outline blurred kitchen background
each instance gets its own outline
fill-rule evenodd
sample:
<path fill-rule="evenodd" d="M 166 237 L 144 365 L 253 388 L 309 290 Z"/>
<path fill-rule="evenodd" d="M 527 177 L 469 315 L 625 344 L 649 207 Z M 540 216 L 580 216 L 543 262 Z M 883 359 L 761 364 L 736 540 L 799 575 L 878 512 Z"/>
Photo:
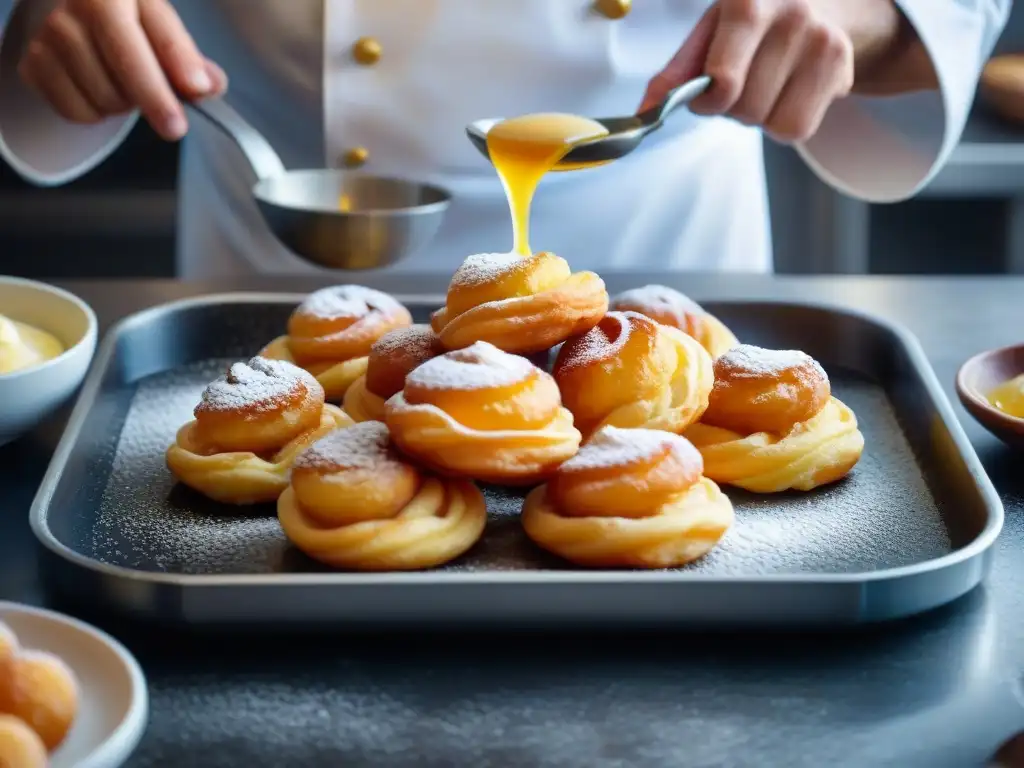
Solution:
<path fill-rule="evenodd" d="M 792 151 L 766 142 L 777 270 L 786 273 L 890 273 L 961 274 L 1024 273 L 1024 127 L 1009 126 L 976 107 L 961 143 L 945 170 L 917 200 L 897 205 L 871 206 L 841 197 L 816 180 Z M 37 189 L 23 182 L 4 164 L 0 163 L 0 273 L 45 278 L 173 276 L 177 147 L 160 142 L 147 126 L 139 125 L 124 146 L 107 162 L 77 182 L 58 189 Z M 1024 52 L 1024 3 L 1018 3 L 996 53 Z M 11 0 L 0 0 L 0 18 L 5 18 Z"/>

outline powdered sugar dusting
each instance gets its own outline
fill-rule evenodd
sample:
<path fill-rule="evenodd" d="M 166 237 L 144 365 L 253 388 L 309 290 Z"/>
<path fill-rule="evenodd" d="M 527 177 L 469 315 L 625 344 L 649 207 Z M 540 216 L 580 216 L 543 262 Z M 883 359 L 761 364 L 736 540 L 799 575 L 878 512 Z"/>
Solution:
<path fill-rule="evenodd" d="M 325 320 L 332 320 L 346 318 L 358 319 L 375 310 L 387 313 L 401 310 L 401 305 L 389 295 L 376 290 L 356 285 L 340 285 L 317 290 L 308 296 L 297 309 L 297 313 Z"/>
<path fill-rule="evenodd" d="M 664 431 L 640 428 L 620 428 L 605 425 L 582 446 L 577 454 L 562 464 L 559 471 L 568 472 L 617 467 L 647 459 L 667 450 L 674 452 L 686 463 L 701 462 L 700 454 L 690 442 L 681 436 Z"/>
<path fill-rule="evenodd" d="M 728 371 L 730 378 L 757 378 L 778 376 L 787 371 L 803 368 L 810 368 L 827 381 L 827 375 L 819 363 L 804 352 L 796 350 L 772 350 L 750 345 L 739 345 L 719 357 L 715 362 L 715 369 Z"/>
<path fill-rule="evenodd" d="M 484 253 L 469 256 L 457 270 L 451 280 L 451 287 L 469 287 L 490 282 L 496 278 L 525 265 L 526 259 L 517 253 Z"/>
<path fill-rule="evenodd" d="M 637 319 L 650 324 L 647 318 L 634 311 L 618 312 L 613 311 L 607 313 L 599 323 L 584 334 L 564 343 L 556 361 L 556 371 L 569 371 L 576 368 L 588 366 L 602 358 L 615 356 L 628 341 L 632 330 L 632 322 Z"/>
<path fill-rule="evenodd" d="M 646 310 L 659 314 L 670 314 L 682 324 L 685 320 L 686 315 L 700 316 L 705 314 L 703 308 L 696 302 L 681 292 L 664 285 L 652 284 L 624 291 L 614 298 L 611 304 L 613 309 L 632 309 L 642 312 Z"/>
<path fill-rule="evenodd" d="M 390 439 L 388 429 L 382 422 L 367 421 L 332 431 L 312 444 L 296 458 L 292 467 L 328 470 L 353 469 L 375 470 L 390 460 L 389 445 Z"/>
<path fill-rule="evenodd" d="M 399 351 L 415 358 L 425 358 L 430 356 L 438 342 L 438 337 L 430 326 L 425 324 L 417 324 L 396 329 L 385 334 L 373 344 L 371 354 L 378 356 L 389 356 Z"/>
<path fill-rule="evenodd" d="M 230 365 L 227 373 L 208 385 L 203 392 L 196 412 L 211 412 L 241 409 L 269 410 L 279 406 L 296 391 L 297 386 L 302 385 L 310 392 L 322 392 L 322 388 L 311 374 L 289 362 L 269 359 L 257 356 L 246 362 L 237 362 Z"/>
<path fill-rule="evenodd" d="M 407 378 L 407 385 L 431 389 L 456 389 L 465 390 L 493 388 L 513 385 L 522 381 L 537 369 L 532 363 L 524 358 L 504 352 L 487 342 L 480 341 L 464 349 L 453 351 L 429 360 L 411 372 Z"/>

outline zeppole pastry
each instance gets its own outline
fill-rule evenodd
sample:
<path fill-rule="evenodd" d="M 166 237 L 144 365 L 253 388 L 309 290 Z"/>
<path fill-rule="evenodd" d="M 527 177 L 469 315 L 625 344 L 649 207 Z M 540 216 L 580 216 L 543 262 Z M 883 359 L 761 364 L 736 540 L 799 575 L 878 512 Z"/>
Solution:
<path fill-rule="evenodd" d="M 543 252 L 524 257 L 515 253 L 474 255 L 467 258 L 453 276 L 448 290 L 446 304 L 432 316 L 432 325 L 447 349 L 459 349 L 484 340 L 505 351 L 523 354 L 542 352 L 594 326 L 607 310 L 608 298 L 604 283 L 599 276 L 591 272 L 572 273 L 567 262 L 553 253 Z"/>
<path fill-rule="evenodd" d="M 344 410 L 355 422 L 370 421 L 384 421 L 385 401 L 401 391 L 408 373 L 428 360 L 445 352 L 437 336 L 429 325 L 418 324 L 388 332 L 373 345 L 369 353 L 366 373 L 357 379 L 346 392 L 344 400 Z"/>
<path fill-rule="evenodd" d="M 720 320 L 708 313 L 696 302 L 677 290 L 661 285 L 647 285 L 620 293 L 611 300 L 612 310 L 638 312 L 662 324 L 677 328 L 699 341 L 712 357 L 716 358 L 739 344 L 737 338 Z"/>
<path fill-rule="evenodd" d="M 295 363 L 313 374 L 324 388 L 327 402 L 340 402 L 349 386 L 366 371 L 367 357 L 374 342 L 390 330 L 410 325 L 412 321 L 409 311 L 391 296 L 376 290 L 354 285 L 340 285 L 319 290 L 309 295 L 289 317 L 287 335 L 276 338 L 260 352 L 260 356 Z"/>
<path fill-rule="evenodd" d="M 0 714 L 0 765 L 4 768 L 45 768 L 48 764 L 48 757 L 46 748 L 40 737 L 25 723 L 20 719 L 12 715 Z"/>
<path fill-rule="evenodd" d="M 770 350 L 742 344 L 720 357 L 714 362 L 715 380 L 708 407 L 700 422 L 684 432 L 704 457 L 705 474 L 716 481 L 759 493 L 779 492 L 792 489 L 806 491 L 837 480 L 848 474 L 863 453 L 864 440 L 852 410 L 832 395 L 828 377 L 818 362 L 803 352 Z"/>
<path fill-rule="evenodd" d="M 278 516 L 286 537 L 309 557 L 332 567 L 365 571 L 392 571 L 421 569 L 439 566 L 465 553 L 481 538 L 486 522 L 486 506 L 481 492 L 469 481 L 428 476 L 401 457 L 391 446 L 387 426 L 377 421 L 367 421 L 334 431 L 316 441 L 295 460 L 290 486 L 278 500 Z"/>
<path fill-rule="evenodd" d="M 0 681 L 0 714 L 13 716 L 28 725 L 38 736 L 47 750 L 52 751 L 63 743 L 72 726 L 78 711 L 79 694 L 77 682 L 69 667 L 59 658 L 49 653 L 37 651 L 18 651 Z M 22 734 L 8 730 L 7 738 L 15 737 L 26 747 L 32 740 L 25 740 Z M 6 765 L 0 752 L 0 766 Z"/>
<path fill-rule="evenodd" d="M 324 389 L 310 373 L 288 362 L 255 357 L 246 363 L 232 364 L 227 373 L 206 388 L 190 422 L 181 427 L 166 456 L 168 466 L 179 481 L 214 500 L 235 504 L 243 504 L 274 501 L 287 486 L 292 461 L 309 444 L 330 430 L 353 423 L 341 409 L 325 403 Z"/>
<path fill-rule="evenodd" d="M 696 340 L 675 328 L 662 325 L 639 313 L 611 311 L 589 332 L 567 341 L 561 348 L 553 366 L 553 373 L 565 404 L 573 414 L 576 426 L 585 437 L 606 425 L 621 427 L 643 427 L 680 433 L 704 413 L 713 384 L 712 358 Z"/>
<path fill-rule="evenodd" d="M 572 414 L 562 406 L 558 388 L 552 377 L 524 358 L 503 352 L 485 341 L 426 361 L 407 376 L 404 389 L 386 402 L 386 422 L 398 447 L 412 458 L 444 473 L 500 484 L 527 484 L 541 481 L 561 463 L 576 453 L 582 436 L 573 425 Z"/>
<path fill-rule="evenodd" d="M 716 545 L 733 522 L 733 505 L 714 482 L 702 475 L 702 458 L 695 448 L 682 436 L 658 430 L 604 427 L 553 474 L 548 483 L 533 490 L 525 500 L 521 518 L 526 534 L 540 547 L 580 566 L 659 568 L 681 566 L 704 555 Z"/>

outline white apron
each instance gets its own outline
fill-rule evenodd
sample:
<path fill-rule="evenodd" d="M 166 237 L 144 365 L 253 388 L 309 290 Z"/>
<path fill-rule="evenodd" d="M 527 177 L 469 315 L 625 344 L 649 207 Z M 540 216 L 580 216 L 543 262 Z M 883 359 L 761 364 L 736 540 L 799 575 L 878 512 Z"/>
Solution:
<path fill-rule="evenodd" d="M 446 187 L 454 199 L 436 240 L 392 270 L 452 272 L 469 253 L 510 249 L 511 223 L 502 188 L 492 168 L 464 136 L 464 125 L 477 118 L 550 110 L 597 116 L 632 113 L 650 77 L 670 58 L 705 9 L 707 0 L 633 0 L 632 11 L 620 20 L 603 16 L 584 0 L 181 0 L 174 4 L 203 51 L 223 66 L 231 80 L 228 101 L 275 146 L 288 168 L 340 166 L 347 151 L 362 147 L 369 155 L 362 172 L 413 178 Z M 532 209 L 531 245 L 563 255 L 575 268 L 648 268 L 710 271 L 771 269 L 769 227 L 760 132 L 725 119 L 700 119 L 683 110 L 630 157 L 601 168 L 543 179 Z M 943 92 L 882 100 L 848 99 L 834 107 L 816 139 L 800 150 L 819 176 L 843 191 L 871 200 L 898 200 L 913 194 L 935 173 L 959 137 L 980 68 L 1005 20 L 1007 0 L 938 0 L 902 0 L 903 7 L 935 55 Z M 320 271 L 283 250 L 267 231 L 249 195 L 253 177 L 240 153 L 218 132 L 195 118 L 182 152 L 178 250 L 180 275 L 193 278 L 241 273 L 307 273 Z M 66 125 L 16 80 L 12 51 L 24 42 L 5 36 L 0 81 L 0 152 L 26 179 L 53 185 L 76 177 L 106 157 L 129 130 L 136 116 L 87 127 Z M 381 45 L 381 58 L 371 66 L 357 63 L 352 47 L 362 37 L 372 37 Z M 55 0 L 25 0 L 39 18 Z"/>

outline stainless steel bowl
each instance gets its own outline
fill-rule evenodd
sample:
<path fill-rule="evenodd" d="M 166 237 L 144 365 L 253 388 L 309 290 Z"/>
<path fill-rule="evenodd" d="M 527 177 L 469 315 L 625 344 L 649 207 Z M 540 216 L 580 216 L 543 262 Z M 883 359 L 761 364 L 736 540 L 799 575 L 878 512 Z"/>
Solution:
<path fill-rule="evenodd" d="M 253 195 L 267 224 L 282 244 L 299 256 L 322 267 L 349 270 L 381 268 L 405 259 L 421 249 L 436 235 L 452 198 L 443 188 L 408 180 L 367 176 L 352 172 L 324 170 L 294 170 L 260 180 L 253 189 Z"/>

